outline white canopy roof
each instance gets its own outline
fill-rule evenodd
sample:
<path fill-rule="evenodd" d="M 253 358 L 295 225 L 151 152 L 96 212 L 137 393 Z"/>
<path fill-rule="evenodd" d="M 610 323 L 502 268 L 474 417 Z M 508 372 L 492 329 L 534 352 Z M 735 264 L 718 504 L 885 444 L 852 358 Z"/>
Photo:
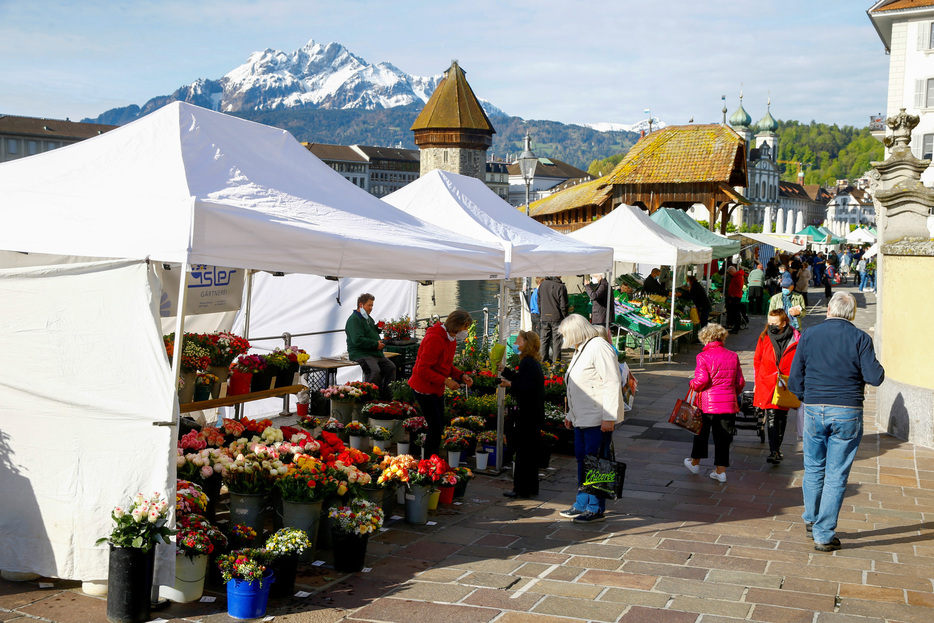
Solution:
<path fill-rule="evenodd" d="M 777 237 L 767 234 L 747 232 L 728 234 L 728 238 L 736 239 L 747 238 L 754 241 L 772 246 L 774 248 L 790 253 L 798 253 L 806 247 L 804 245 L 796 244 L 789 239 Z"/>
<path fill-rule="evenodd" d="M 448 230 L 437 228 L 391 207 L 347 181 L 304 148 L 287 132 L 176 101 L 137 121 L 81 143 L 0 165 L 0 249 L 107 258 L 148 258 L 164 262 L 183 262 L 323 275 L 405 279 L 477 279 L 503 276 L 500 245 L 485 245 Z"/>
<path fill-rule="evenodd" d="M 610 268 L 613 261 L 613 250 L 604 246 L 595 246 L 569 238 L 528 217 L 502 199 L 479 179 L 438 170 L 434 170 L 382 199 L 390 205 L 435 225 L 487 243 L 501 245 L 504 252 L 504 271 L 507 277 L 539 276 L 601 272 Z"/>
<path fill-rule="evenodd" d="M 845 238 L 847 243 L 856 244 L 867 243 L 871 244 L 876 242 L 877 238 L 866 228 L 857 228 L 847 234 Z"/>
<path fill-rule="evenodd" d="M 614 251 L 614 260 L 619 262 L 643 263 L 673 266 L 691 264 L 701 264 L 710 262 L 712 255 L 711 248 L 690 243 L 669 232 L 656 223 L 639 208 L 623 204 L 595 222 L 569 234 L 569 237 L 591 244 L 612 247 Z"/>

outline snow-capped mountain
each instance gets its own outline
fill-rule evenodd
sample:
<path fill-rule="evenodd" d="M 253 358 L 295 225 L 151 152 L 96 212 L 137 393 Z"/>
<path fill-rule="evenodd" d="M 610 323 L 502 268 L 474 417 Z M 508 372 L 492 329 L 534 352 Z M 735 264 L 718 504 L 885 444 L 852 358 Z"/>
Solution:
<path fill-rule="evenodd" d="M 626 124 L 609 122 L 605 122 L 590 124 L 580 124 L 600 132 L 615 131 L 634 132 L 649 131 L 649 119 L 645 119 L 633 124 Z M 655 117 L 651 117 L 651 127 L 653 131 L 661 129 L 668 125 Z"/>
<path fill-rule="evenodd" d="M 142 116 L 170 102 L 179 100 L 224 112 L 292 108 L 365 109 L 370 110 L 403 106 L 419 102 L 427 102 L 443 74 L 429 77 L 411 76 L 385 61 L 374 65 L 353 54 L 339 43 L 319 44 L 312 40 L 302 48 L 290 53 L 269 49 L 251 54 L 245 63 L 218 79 L 200 79 L 170 95 L 153 98 L 142 107 L 132 106 L 110 110 L 91 122 L 122 124 Z M 505 116 L 504 112 L 482 99 L 481 103 L 490 116 Z"/>

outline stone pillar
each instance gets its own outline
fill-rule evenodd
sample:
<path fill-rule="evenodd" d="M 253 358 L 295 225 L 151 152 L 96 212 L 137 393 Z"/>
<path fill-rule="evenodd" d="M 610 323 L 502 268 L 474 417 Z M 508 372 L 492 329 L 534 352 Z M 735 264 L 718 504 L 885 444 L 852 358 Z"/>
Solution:
<path fill-rule="evenodd" d="M 876 213 L 879 251 L 876 272 L 877 311 L 875 333 L 876 354 L 886 371 L 886 379 L 877 394 L 879 420 L 889 433 L 917 444 L 934 449 L 934 376 L 930 372 L 934 364 L 934 333 L 931 329 L 929 315 L 934 305 L 934 289 L 925 286 L 926 277 L 934 273 L 934 244 L 927 227 L 927 219 L 934 202 L 934 191 L 922 185 L 921 176 L 931 162 L 915 158 L 909 148 L 911 132 L 919 123 L 918 116 L 907 114 L 903 107 L 899 114 L 887 119 L 886 124 L 892 132 L 885 140 L 891 156 L 883 162 L 874 163 L 871 178 Z"/>

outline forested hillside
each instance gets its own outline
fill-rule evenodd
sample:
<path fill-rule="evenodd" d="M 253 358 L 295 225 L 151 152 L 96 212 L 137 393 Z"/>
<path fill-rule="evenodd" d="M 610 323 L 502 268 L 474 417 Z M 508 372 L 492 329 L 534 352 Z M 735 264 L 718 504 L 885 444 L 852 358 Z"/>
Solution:
<path fill-rule="evenodd" d="M 783 180 L 797 182 L 798 165 L 794 162 L 804 163 L 805 183 L 830 186 L 840 179 L 856 180 L 869 170 L 872 162 L 882 160 L 884 149 L 882 143 L 870 135 L 868 128 L 858 128 L 817 123 L 803 124 L 796 121 L 780 121 L 778 130 L 779 144 L 778 160 L 791 162 L 778 164 L 784 169 Z M 608 173 L 622 159 L 623 153 L 591 161 L 587 172 L 596 177 Z"/>

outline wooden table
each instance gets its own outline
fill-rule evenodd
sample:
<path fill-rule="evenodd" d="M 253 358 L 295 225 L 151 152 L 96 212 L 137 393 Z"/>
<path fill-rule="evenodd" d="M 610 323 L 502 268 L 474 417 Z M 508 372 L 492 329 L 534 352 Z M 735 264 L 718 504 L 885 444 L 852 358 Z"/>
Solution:
<path fill-rule="evenodd" d="M 189 413 L 189 412 L 234 405 L 268 398 L 281 396 L 289 394 L 295 394 L 304 389 L 305 385 L 292 385 L 254 392 L 203 401 L 180 404 L 180 413 Z"/>

